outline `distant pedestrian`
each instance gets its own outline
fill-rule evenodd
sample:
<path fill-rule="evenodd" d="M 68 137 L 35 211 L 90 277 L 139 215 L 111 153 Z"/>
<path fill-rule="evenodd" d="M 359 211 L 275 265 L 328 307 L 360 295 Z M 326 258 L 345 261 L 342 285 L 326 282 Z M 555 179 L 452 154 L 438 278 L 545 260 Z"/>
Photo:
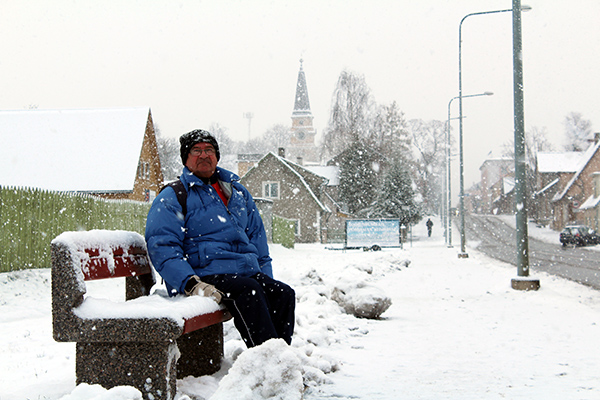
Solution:
<path fill-rule="evenodd" d="M 432 223 L 431 219 L 428 219 L 426 223 L 428 233 L 428 237 L 431 237 L 432 229 L 433 225 L 433 221 Z"/>

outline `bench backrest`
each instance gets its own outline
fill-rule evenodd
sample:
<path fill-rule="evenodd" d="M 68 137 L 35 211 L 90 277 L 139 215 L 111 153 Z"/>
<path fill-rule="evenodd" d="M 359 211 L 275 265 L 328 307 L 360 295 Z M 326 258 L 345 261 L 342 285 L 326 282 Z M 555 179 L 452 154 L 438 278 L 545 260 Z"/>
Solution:
<path fill-rule="evenodd" d="M 85 248 L 83 249 L 89 257 L 88 259 L 82 259 L 81 268 L 86 281 L 93 280 L 120 277 L 137 276 L 151 273 L 151 270 L 147 254 L 146 249 L 138 246 L 131 246 L 126 250 L 121 247 L 111 248 L 109 252 L 96 248 Z"/>
<path fill-rule="evenodd" d="M 86 288 L 85 281 L 118 277 L 126 277 L 126 300 L 132 299 L 149 294 L 155 283 L 155 279 L 151 269 L 143 237 L 135 232 L 115 231 L 87 231 L 85 232 L 65 232 L 53 240 L 51 244 L 52 272 L 52 305 L 54 338 L 59 341 L 72 341 L 79 336 L 78 329 L 80 325 L 79 318 L 74 314 L 73 309 L 79 306 L 83 301 Z"/>

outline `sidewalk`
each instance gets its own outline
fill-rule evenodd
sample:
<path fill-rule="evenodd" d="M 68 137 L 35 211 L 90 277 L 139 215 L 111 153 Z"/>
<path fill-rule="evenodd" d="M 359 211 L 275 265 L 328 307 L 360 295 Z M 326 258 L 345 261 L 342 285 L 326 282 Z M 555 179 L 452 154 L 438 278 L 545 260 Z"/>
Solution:
<path fill-rule="evenodd" d="M 510 289 L 510 279 L 516 276 L 516 268 L 485 257 L 470 249 L 468 259 L 458 259 L 456 248 L 448 249 L 434 229 L 434 237 L 428 238 L 423 234 L 404 255 L 412 261 L 409 268 L 386 276 L 378 282 L 393 299 L 393 304 L 381 321 L 369 321 L 369 335 L 352 341 L 351 350 L 344 353 L 345 363 L 341 371 L 333 376 L 334 385 L 322 387 L 322 395 L 306 396 L 307 400 L 332 398 L 391 399 L 545 399 L 600 399 L 600 351 L 598 347 L 600 336 L 600 293 L 580 285 L 544 274 L 536 277 L 541 280 L 541 289 L 536 292 L 521 292 Z"/>

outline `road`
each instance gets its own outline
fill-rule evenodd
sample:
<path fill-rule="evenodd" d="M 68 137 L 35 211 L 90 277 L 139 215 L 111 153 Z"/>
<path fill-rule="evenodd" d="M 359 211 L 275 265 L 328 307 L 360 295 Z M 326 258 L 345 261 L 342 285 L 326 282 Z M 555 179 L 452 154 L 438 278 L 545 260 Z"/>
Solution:
<path fill-rule="evenodd" d="M 529 262 L 532 276 L 535 271 L 542 271 L 578 282 L 600 291 L 600 253 L 585 247 L 563 247 L 558 243 L 547 243 L 529 237 Z M 489 215 L 465 215 L 465 228 L 467 245 L 493 258 L 512 264 L 516 266 L 516 230 L 500 219 Z"/>

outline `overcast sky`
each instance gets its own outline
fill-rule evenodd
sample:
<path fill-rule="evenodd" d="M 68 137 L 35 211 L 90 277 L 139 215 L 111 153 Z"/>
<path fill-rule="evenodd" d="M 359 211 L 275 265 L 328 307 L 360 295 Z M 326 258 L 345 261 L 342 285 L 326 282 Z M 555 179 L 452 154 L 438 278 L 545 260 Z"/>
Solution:
<path fill-rule="evenodd" d="M 206 128 L 212 123 L 220 123 L 235 140 L 248 139 L 248 122 L 243 113 L 252 112 L 251 135 L 256 137 L 275 124 L 290 124 L 300 57 L 303 58 L 312 112 L 317 130 L 322 133 L 328 121 L 331 96 L 340 73 L 344 68 L 364 76 L 378 104 L 388 104 L 395 100 L 407 119 L 446 120 L 449 100 L 458 95 L 458 30 L 460 20 L 469 13 L 512 8 L 511 0 L 317 0 L 291 1 L 59 0 L 0 0 L 0 109 L 24 109 L 34 105 L 41 109 L 151 106 L 154 122 L 165 136 L 176 137 L 194 128 Z M 521 0 L 534 9 L 522 14 L 524 71 L 525 127 L 546 127 L 557 149 L 563 145 L 565 115 L 578 111 L 600 132 L 600 68 L 597 50 L 600 46 L 599 0 Z M 502 145 L 513 137 L 512 32 L 510 12 L 469 17 L 463 25 L 463 95 L 492 91 L 494 96 L 463 100 L 466 186 L 480 179 L 478 168 L 490 152 L 499 157 Z M 452 102 L 452 117 L 458 116 L 458 101 Z M 458 132 L 458 122 L 453 120 L 454 132 Z"/>

